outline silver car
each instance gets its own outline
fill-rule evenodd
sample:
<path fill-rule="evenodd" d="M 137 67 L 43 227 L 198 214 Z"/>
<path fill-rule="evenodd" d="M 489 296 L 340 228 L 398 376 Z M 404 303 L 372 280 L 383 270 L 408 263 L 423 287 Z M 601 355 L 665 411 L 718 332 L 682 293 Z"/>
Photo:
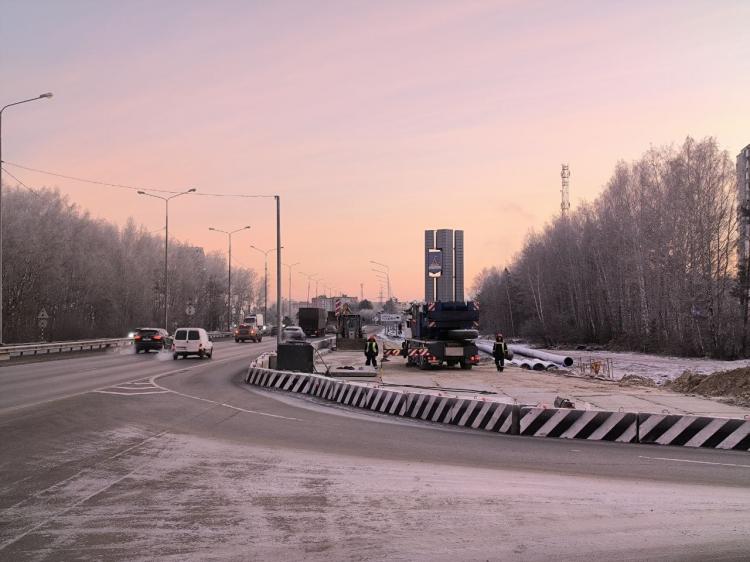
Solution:
<path fill-rule="evenodd" d="M 305 341 L 305 334 L 301 327 L 297 326 L 288 326 L 283 328 L 282 333 L 282 341 Z"/>

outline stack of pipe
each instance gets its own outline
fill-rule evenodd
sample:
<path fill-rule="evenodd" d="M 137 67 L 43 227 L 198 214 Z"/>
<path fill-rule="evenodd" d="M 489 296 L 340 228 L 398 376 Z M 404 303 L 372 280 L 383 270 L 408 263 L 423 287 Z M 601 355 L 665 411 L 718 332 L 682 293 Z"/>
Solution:
<path fill-rule="evenodd" d="M 562 367 L 569 367 L 573 365 L 573 360 L 571 357 L 558 355 L 514 344 L 512 344 L 507 347 L 513 353 L 513 358 L 505 363 L 526 369 L 540 371 Z M 488 340 L 480 340 L 475 342 L 480 351 L 492 356 L 493 341 Z"/>

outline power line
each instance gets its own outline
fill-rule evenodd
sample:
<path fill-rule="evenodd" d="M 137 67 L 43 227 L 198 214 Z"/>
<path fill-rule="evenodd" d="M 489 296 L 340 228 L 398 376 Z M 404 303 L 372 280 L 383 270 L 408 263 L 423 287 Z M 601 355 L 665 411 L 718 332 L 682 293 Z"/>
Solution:
<path fill-rule="evenodd" d="M 28 171 L 66 179 L 79 182 L 121 189 L 140 191 L 149 191 L 161 193 L 176 194 L 184 190 L 171 190 L 148 187 L 140 187 L 94 180 L 72 176 L 22 165 L 4 160 L 3 164 L 10 165 Z M 192 194 L 195 195 L 214 197 L 260 198 L 272 198 L 276 195 L 240 194 L 234 194 L 210 193 L 197 191 Z M 8 169 L 4 168 L 5 172 Z"/>
<path fill-rule="evenodd" d="M 31 193 L 38 194 L 38 192 L 32 188 L 31 188 L 15 176 L 4 167 L 1 169 L 22 186 L 31 192 Z"/>

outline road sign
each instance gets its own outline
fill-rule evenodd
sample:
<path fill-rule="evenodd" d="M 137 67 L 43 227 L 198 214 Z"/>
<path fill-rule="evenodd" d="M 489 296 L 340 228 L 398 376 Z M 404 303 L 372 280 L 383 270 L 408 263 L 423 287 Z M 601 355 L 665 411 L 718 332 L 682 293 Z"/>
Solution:
<path fill-rule="evenodd" d="M 42 329 L 46 328 L 48 324 L 48 320 L 49 316 L 44 308 L 42 308 L 37 317 L 39 327 Z"/>
<path fill-rule="evenodd" d="M 402 315 L 400 314 L 380 313 L 380 321 L 384 323 L 397 323 L 402 321 Z"/>
<path fill-rule="evenodd" d="M 192 316 L 195 314 L 196 310 L 194 305 L 192 304 L 188 304 L 185 310 L 185 312 L 188 316 Z"/>

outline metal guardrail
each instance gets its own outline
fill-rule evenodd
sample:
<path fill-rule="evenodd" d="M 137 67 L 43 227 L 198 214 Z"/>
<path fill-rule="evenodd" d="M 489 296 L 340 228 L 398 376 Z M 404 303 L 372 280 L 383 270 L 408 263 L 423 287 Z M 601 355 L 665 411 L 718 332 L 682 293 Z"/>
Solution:
<path fill-rule="evenodd" d="M 113 338 L 111 339 L 98 339 L 60 342 L 44 343 L 32 343 L 4 346 L 0 347 L 0 359 L 8 359 L 12 357 L 20 357 L 51 354 L 52 353 L 57 353 L 79 351 L 88 351 L 133 344 L 133 338 Z"/>
<path fill-rule="evenodd" d="M 134 341 L 132 337 L 128 338 L 95 339 L 57 342 L 29 343 L 0 346 L 0 361 L 9 359 L 15 357 L 23 357 L 82 351 L 91 351 L 132 345 Z M 212 339 L 224 339 L 232 336 L 232 332 L 207 332 Z"/>

